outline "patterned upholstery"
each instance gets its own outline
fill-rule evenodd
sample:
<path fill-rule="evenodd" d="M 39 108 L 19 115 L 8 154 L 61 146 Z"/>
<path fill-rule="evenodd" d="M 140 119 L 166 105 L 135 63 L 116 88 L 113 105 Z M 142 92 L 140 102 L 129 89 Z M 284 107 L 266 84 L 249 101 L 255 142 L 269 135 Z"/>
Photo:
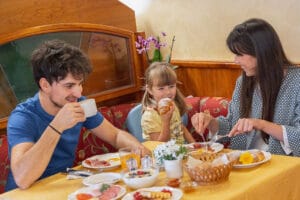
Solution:
<path fill-rule="evenodd" d="M 187 98 L 185 99 L 188 107 L 188 115 L 189 121 L 187 127 L 187 128 L 193 136 L 194 137 L 196 141 L 201 142 L 203 141 L 202 137 L 198 134 L 195 131 L 195 130 L 192 125 L 190 120 L 193 115 L 198 112 L 206 112 L 210 113 L 213 117 L 217 117 L 221 115 L 226 117 L 227 113 L 227 110 L 230 99 L 222 97 L 190 97 L 192 98 Z M 206 130 L 204 134 L 204 135 L 207 140 L 207 137 L 208 131 Z"/>
<path fill-rule="evenodd" d="M 209 113 L 214 117 L 222 116 L 226 116 L 228 112 L 228 107 L 230 100 L 230 99 L 223 97 L 202 97 L 200 101 L 200 111 Z M 229 141 L 227 140 L 220 140 L 220 143 L 224 143 L 222 144 L 226 147 L 229 145 Z M 208 134 L 208 130 L 206 130 L 205 135 L 206 138 Z"/>
<path fill-rule="evenodd" d="M 98 138 L 92 134 L 89 130 L 83 129 L 80 136 L 79 142 L 77 147 L 75 160 L 74 162 L 74 166 L 81 164 L 82 161 L 89 157 L 94 155 L 103 154 L 111 152 L 116 152 L 117 150 L 111 145 Z M 106 119 L 117 127 L 124 130 L 127 130 L 125 123 L 126 118 L 129 112 L 134 106 L 138 104 L 139 103 L 132 103 L 130 104 L 122 104 L 110 107 L 100 107 L 99 110 Z"/>
<path fill-rule="evenodd" d="M 7 136 L 5 135 L 1 135 L 0 138 L 0 194 L 3 193 L 5 188 L 7 176 L 9 171 L 9 164 L 8 153 L 8 149 Z"/>
<path fill-rule="evenodd" d="M 225 116 L 227 113 L 227 109 L 230 99 L 225 98 L 221 97 L 193 97 L 185 99 L 188 107 L 188 121 L 187 128 L 193 135 L 197 141 L 202 141 L 201 137 L 196 133 L 192 126 L 190 119 L 196 112 L 202 111 L 208 112 L 215 117 L 221 115 Z M 82 160 L 94 155 L 107 153 L 110 152 L 116 152 L 116 149 L 109 144 L 105 142 L 91 134 L 92 133 L 84 128 L 81 132 L 79 141 L 76 152 L 76 156 L 74 166 L 80 164 Z M 130 110 L 139 103 L 131 103 L 129 104 L 122 104 L 114 106 L 108 107 L 100 107 L 99 110 L 105 118 L 117 127 L 124 130 L 127 130 L 125 123 L 128 114 Z M 7 137 L 1 134 L 0 139 L 0 195 L 4 190 L 9 168 L 8 153 Z"/>
<path fill-rule="evenodd" d="M 103 154 L 111 152 L 116 152 L 117 150 L 111 145 L 95 136 L 88 130 L 84 128 L 81 131 L 79 142 L 77 147 L 75 160 L 74 162 L 74 166 L 81 164 L 81 162 L 87 158 L 92 156 L 94 155 Z"/>
<path fill-rule="evenodd" d="M 127 129 L 125 125 L 125 122 L 128 114 L 131 109 L 135 107 L 139 103 L 131 103 L 129 104 L 122 104 L 114 106 L 111 107 L 112 112 L 114 117 L 114 125 L 119 128 L 124 130 L 128 130 Z"/>
<path fill-rule="evenodd" d="M 111 123 L 114 124 L 114 118 L 113 114 L 111 110 L 111 108 L 107 107 L 101 107 L 97 110 L 99 110 L 105 118 L 106 119 Z"/>
<path fill-rule="evenodd" d="M 189 97 L 185 99 L 187 105 L 188 113 L 188 121 L 187 128 L 193 136 L 194 137 L 196 141 L 202 141 L 202 137 L 198 134 L 196 133 L 194 128 L 193 127 L 190 119 L 195 113 L 199 112 L 200 101 L 200 97 Z"/>
<path fill-rule="evenodd" d="M 228 115 L 227 114 L 228 110 L 227 110 L 230 99 L 223 97 L 202 97 L 200 101 L 200 111 L 203 112 L 209 112 L 213 117 L 217 117 L 221 115 L 224 116 Z"/>

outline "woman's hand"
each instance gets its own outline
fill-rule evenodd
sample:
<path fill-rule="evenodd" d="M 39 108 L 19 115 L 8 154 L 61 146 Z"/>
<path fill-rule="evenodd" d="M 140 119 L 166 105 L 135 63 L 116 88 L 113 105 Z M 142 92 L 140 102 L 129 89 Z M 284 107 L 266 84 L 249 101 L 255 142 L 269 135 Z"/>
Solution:
<path fill-rule="evenodd" d="M 229 135 L 230 137 L 247 132 L 249 132 L 255 129 L 257 129 L 259 121 L 259 119 L 247 118 L 240 118 L 229 133 Z"/>
<path fill-rule="evenodd" d="M 202 134 L 203 134 L 205 130 L 210 124 L 210 122 L 214 119 L 209 113 L 199 112 L 201 113 L 196 113 L 196 114 L 192 116 L 191 120 L 192 124 L 195 129 L 197 133 Z"/>

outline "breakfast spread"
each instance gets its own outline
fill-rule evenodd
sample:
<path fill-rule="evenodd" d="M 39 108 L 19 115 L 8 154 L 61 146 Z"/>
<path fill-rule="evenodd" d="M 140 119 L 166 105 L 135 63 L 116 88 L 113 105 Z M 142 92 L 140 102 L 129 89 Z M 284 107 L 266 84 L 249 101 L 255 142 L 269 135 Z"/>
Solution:
<path fill-rule="evenodd" d="M 186 171 L 192 180 L 188 181 L 182 181 L 181 179 L 173 178 L 168 179 L 165 187 L 156 187 L 148 188 L 155 183 L 158 172 L 151 169 L 138 169 L 124 173 L 123 178 L 124 183 L 130 188 L 139 190 L 129 193 L 122 199 L 131 200 L 170 200 L 181 196 L 183 191 L 187 193 L 194 191 L 200 185 L 209 185 L 219 183 L 228 179 L 229 174 L 233 166 L 237 166 L 237 168 L 244 168 L 250 165 L 257 165 L 268 160 L 268 153 L 256 149 L 244 151 L 232 151 L 225 153 L 218 152 L 219 150 L 213 146 L 214 143 L 192 143 L 187 145 L 195 151 L 189 152 L 185 166 Z M 121 186 L 104 183 L 99 187 L 84 191 L 77 191 L 71 200 L 83 200 L 116 199 L 121 197 L 126 193 L 126 189 Z M 109 166 L 112 162 L 121 160 L 119 157 L 99 158 L 94 157 L 84 160 L 89 166 Z M 222 150 L 223 146 L 219 149 Z"/>

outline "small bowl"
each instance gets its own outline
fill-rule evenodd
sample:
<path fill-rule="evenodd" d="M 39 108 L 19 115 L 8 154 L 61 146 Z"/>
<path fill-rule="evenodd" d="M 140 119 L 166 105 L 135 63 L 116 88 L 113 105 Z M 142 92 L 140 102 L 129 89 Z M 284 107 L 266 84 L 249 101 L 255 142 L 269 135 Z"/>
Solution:
<path fill-rule="evenodd" d="M 184 193 L 187 193 L 192 192 L 196 190 L 198 186 L 197 182 L 191 181 L 183 181 L 185 182 L 181 182 L 180 187 Z"/>
<path fill-rule="evenodd" d="M 125 184 L 129 187 L 133 189 L 136 189 L 150 187 L 154 185 L 157 180 L 159 172 L 157 169 L 139 169 L 129 172 L 123 173 L 123 177 L 122 178 Z"/>
<path fill-rule="evenodd" d="M 171 187 L 175 188 L 179 187 L 181 183 L 181 179 L 175 178 L 171 178 L 169 179 L 168 179 L 166 184 Z"/>

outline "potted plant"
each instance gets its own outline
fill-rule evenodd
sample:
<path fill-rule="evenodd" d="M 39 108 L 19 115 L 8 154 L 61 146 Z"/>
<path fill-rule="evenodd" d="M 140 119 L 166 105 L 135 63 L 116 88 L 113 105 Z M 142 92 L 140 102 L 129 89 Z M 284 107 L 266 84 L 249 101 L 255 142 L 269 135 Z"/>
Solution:
<path fill-rule="evenodd" d="M 163 61 L 169 63 L 170 63 L 173 49 L 174 44 L 175 40 L 175 36 L 173 36 L 171 44 L 169 47 L 170 49 L 169 55 L 166 56 L 165 61 L 163 58 L 161 52 L 161 47 L 166 47 L 168 46 L 167 43 L 162 41 L 161 39 L 166 37 L 166 33 L 162 31 L 161 36 L 156 36 L 158 37 L 151 36 L 147 38 L 146 39 L 141 36 L 138 36 L 137 41 L 135 42 L 138 53 L 141 54 L 145 52 L 147 60 L 149 64 L 153 62 L 159 61 L 159 62 Z M 153 49 L 153 55 L 152 60 L 149 56 L 149 54 L 148 52 L 152 47 Z"/>
<path fill-rule="evenodd" d="M 183 157 L 187 154 L 187 149 L 185 146 L 176 144 L 176 140 L 169 140 L 171 141 L 158 145 L 154 150 L 154 155 L 156 162 L 157 166 L 164 166 L 165 170 L 167 174 L 167 177 L 172 178 L 180 178 L 182 175 L 182 161 Z"/>

